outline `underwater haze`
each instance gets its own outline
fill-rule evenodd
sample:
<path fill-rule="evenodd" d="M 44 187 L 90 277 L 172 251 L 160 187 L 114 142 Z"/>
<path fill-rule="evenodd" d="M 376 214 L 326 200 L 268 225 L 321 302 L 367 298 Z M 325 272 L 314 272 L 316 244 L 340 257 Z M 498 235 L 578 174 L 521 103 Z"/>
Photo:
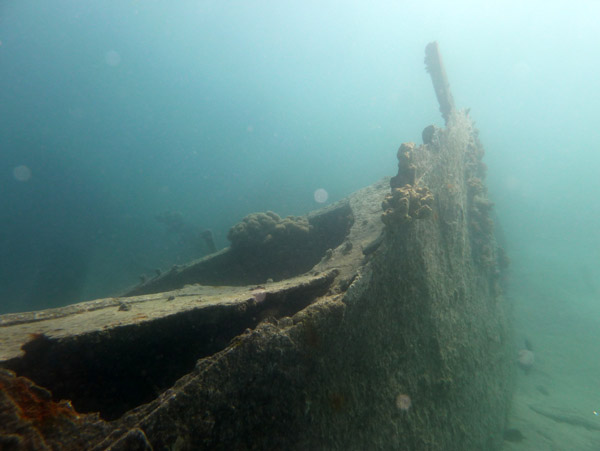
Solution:
<path fill-rule="evenodd" d="M 388 8 L 368 12 L 339 3 L 326 6 L 306 3 L 285 6 L 268 2 L 240 2 L 227 6 L 219 2 L 51 2 L 5 1 L 0 7 L 1 153 L 0 312 L 31 310 L 114 294 L 139 282 L 138 277 L 202 255 L 155 217 L 173 211 L 189 226 L 213 230 L 218 247 L 227 246 L 226 231 L 250 212 L 273 210 L 281 215 L 302 214 L 322 205 L 314 200 L 317 189 L 326 190 L 328 203 L 395 171 L 395 148 L 403 138 L 417 139 L 423 125 L 437 118 L 435 101 L 422 65 L 423 45 L 432 36 L 407 40 L 392 21 L 383 30 L 379 23 Z"/>
<path fill-rule="evenodd" d="M 211 252 L 198 237 L 201 231 L 212 230 L 218 249 L 228 246 L 227 231 L 250 212 L 272 210 L 281 215 L 300 215 L 333 202 L 396 171 L 396 150 L 403 141 L 421 142 L 421 130 L 431 124 L 444 125 L 423 59 L 426 43 L 438 40 L 457 107 L 470 109 L 486 150 L 487 184 L 496 209 L 498 238 L 511 259 L 511 281 L 508 296 L 513 299 L 517 342 L 535 355 L 535 367 L 520 376 L 510 422 L 525 438 L 506 442 L 506 449 L 600 449 L 596 431 L 542 417 L 527 406 L 546 399 L 588 420 L 600 422 L 600 363 L 596 353 L 600 337 L 600 131 L 598 110 L 600 103 L 600 1 L 407 2 L 401 1 L 129 1 L 3 0 L 0 9 L 0 313 L 35 310 L 119 294 L 144 279 Z"/>
<path fill-rule="evenodd" d="M 99 2 L 6 0 L 0 6 L 0 215 L 0 312 L 23 311 L 110 295 L 138 282 L 138 276 L 203 255 L 156 217 L 174 211 L 186 225 L 212 230 L 219 248 L 227 246 L 226 231 L 248 213 L 272 209 L 281 215 L 303 214 L 395 172 L 395 152 L 401 141 L 420 141 L 421 130 L 430 123 L 443 124 L 423 61 L 424 45 L 433 40 L 439 41 L 453 93 L 459 107 L 470 107 L 487 150 L 488 184 L 514 265 L 534 273 L 536 265 L 549 265 L 598 293 L 600 163 L 598 109 L 600 102 L 598 2 L 506 2 L 483 5 L 479 2 L 310 2 L 117 1 Z M 315 200 L 315 190 L 325 190 L 328 199 Z"/>
<path fill-rule="evenodd" d="M 395 150 L 402 141 L 420 141 L 420 131 L 429 123 L 443 124 L 429 79 L 423 69 L 423 48 L 431 40 L 439 40 L 457 105 L 471 108 L 487 150 L 490 188 L 512 252 L 535 259 L 528 250 L 543 242 L 544 259 L 569 259 L 593 273 L 599 254 L 598 212 L 599 168 L 597 109 L 600 99 L 597 19 L 600 15 L 599 2 L 504 2 L 500 5 L 388 2 L 244 2 L 178 1 L 40 2 L 7 0 L 0 5 L 0 165 L 1 312 L 42 308 L 107 295 L 137 282 L 138 275 L 195 257 L 155 216 L 165 212 L 179 212 L 186 223 L 213 230 L 219 247 L 227 246 L 226 231 L 249 212 L 273 210 L 282 215 L 304 213 L 320 206 L 313 194 L 323 188 L 332 202 L 395 171 Z"/>

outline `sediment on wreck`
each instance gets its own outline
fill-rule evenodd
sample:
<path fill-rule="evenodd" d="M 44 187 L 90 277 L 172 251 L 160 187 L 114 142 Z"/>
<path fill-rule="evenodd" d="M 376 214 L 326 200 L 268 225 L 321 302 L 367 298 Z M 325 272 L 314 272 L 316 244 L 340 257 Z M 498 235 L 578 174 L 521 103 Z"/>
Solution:
<path fill-rule="evenodd" d="M 362 368 L 349 378 L 347 388 L 352 391 L 355 405 L 366 403 L 371 407 L 369 418 L 354 418 L 353 425 L 358 431 L 378 430 L 374 434 L 358 432 L 353 440 L 366 448 L 370 440 L 376 440 L 378 449 L 494 450 L 502 448 L 502 434 L 509 406 L 513 380 L 509 307 L 501 292 L 502 272 L 489 211 L 490 204 L 482 181 L 486 171 L 481 161 L 483 149 L 477 137 L 477 131 L 465 113 L 452 111 L 446 129 L 436 131 L 431 143 L 419 146 L 409 143 L 402 145 L 398 153 L 400 173 L 391 181 L 392 191 L 384 202 L 385 237 L 375 257 L 364 269 L 362 277 L 345 295 L 347 333 L 354 335 L 348 347 L 356 365 L 348 364 L 346 368 Z M 403 399 L 410 399 L 410 407 L 401 406 Z"/>
<path fill-rule="evenodd" d="M 483 150 L 471 121 L 463 112 L 452 112 L 447 129 L 437 130 L 429 145 L 403 144 L 399 152 L 400 176 L 392 179 L 392 192 L 382 199 L 385 228 L 379 245 L 365 257 L 348 289 L 330 292 L 291 317 L 264 323 L 240 336 L 225 352 L 199 361 L 193 373 L 186 376 L 159 399 L 121 418 L 121 427 L 142 429 L 152 444 L 160 448 L 175 444 L 196 449 L 324 449 L 493 450 L 501 447 L 512 384 L 511 338 L 506 301 L 502 298 L 496 246 L 487 210 L 481 211 L 479 205 L 486 198 L 481 160 Z M 402 175 L 409 165 L 413 176 L 405 179 Z M 362 222 L 355 204 L 356 226 Z M 396 204 L 389 199 L 400 190 Z M 418 213 L 425 206 L 431 211 Z"/>
<path fill-rule="evenodd" d="M 147 449 L 288 450 L 324 449 L 331 450 L 395 449 L 418 450 L 499 450 L 502 444 L 513 381 L 512 340 L 508 304 L 502 295 L 503 259 L 495 240 L 491 209 L 484 181 L 483 147 L 467 113 L 448 108 L 446 128 L 426 127 L 423 144 L 403 143 L 398 150 L 398 174 L 365 188 L 337 204 L 307 217 L 300 238 L 320 237 L 300 266 L 283 267 L 291 242 L 263 238 L 250 254 L 262 251 L 267 261 L 258 271 L 252 258 L 237 258 L 234 269 L 225 264 L 240 256 L 235 247 L 167 273 L 125 297 L 100 300 L 49 311 L 0 316 L 0 407 L 12 416 L 0 424 L 0 445 L 36 443 L 39 449 L 78 449 L 83 436 L 89 450 Z M 100 414 L 75 412 L 91 400 L 102 399 Z M 142 380 L 146 387 L 135 399 L 123 399 Z M 48 389 L 74 397 L 71 403 L 54 399 Z M 263 282 L 276 269 L 286 279 Z M 122 376 L 97 378 L 98 369 Z M 117 410 L 111 396 L 123 401 Z"/>

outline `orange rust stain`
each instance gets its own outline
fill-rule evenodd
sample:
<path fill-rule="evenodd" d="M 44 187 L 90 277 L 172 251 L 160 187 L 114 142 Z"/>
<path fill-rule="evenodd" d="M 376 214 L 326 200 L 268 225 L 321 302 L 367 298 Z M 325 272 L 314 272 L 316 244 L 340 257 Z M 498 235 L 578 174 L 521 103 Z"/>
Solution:
<path fill-rule="evenodd" d="M 60 421 L 79 418 L 79 414 L 72 408 L 69 402 L 63 401 L 58 403 L 51 400 L 49 392 L 34 385 L 27 379 L 23 377 L 17 377 L 8 384 L 0 380 L 0 391 L 3 392 L 13 401 L 19 412 L 19 416 L 24 420 L 28 420 L 37 428 L 41 430 L 51 428 Z"/>

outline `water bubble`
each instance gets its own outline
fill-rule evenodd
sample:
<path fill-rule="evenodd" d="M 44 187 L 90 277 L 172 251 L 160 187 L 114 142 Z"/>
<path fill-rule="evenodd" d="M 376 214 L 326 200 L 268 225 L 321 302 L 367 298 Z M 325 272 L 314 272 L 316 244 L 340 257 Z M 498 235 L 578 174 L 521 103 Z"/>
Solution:
<path fill-rule="evenodd" d="M 105 57 L 104 58 L 107 65 L 114 67 L 119 65 L 121 61 L 121 57 L 120 57 L 119 53 L 114 50 L 110 50 L 105 53 Z"/>
<path fill-rule="evenodd" d="M 324 203 L 327 201 L 328 197 L 328 193 L 325 189 L 321 188 L 318 188 L 314 193 L 314 200 L 318 203 Z"/>
<path fill-rule="evenodd" d="M 396 400 L 396 405 L 399 410 L 407 412 L 410 409 L 412 405 L 412 401 L 409 395 L 402 393 L 401 393 L 397 395 Z"/>
<path fill-rule="evenodd" d="M 29 181 L 32 175 L 31 170 L 30 168 L 24 165 L 19 165 L 13 169 L 13 175 L 16 180 L 21 182 L 25 182 Z"/>

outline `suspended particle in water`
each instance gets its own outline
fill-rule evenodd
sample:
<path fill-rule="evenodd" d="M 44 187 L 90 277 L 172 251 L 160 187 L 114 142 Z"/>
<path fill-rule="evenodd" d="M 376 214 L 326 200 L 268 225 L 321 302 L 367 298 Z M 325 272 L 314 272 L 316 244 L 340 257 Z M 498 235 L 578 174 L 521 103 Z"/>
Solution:
<path fill-rule="evenodd" d="M 314 193 L 314 200 L 318 203 L 324 203 L 327 201 L 328 197 L 328 193 L 325 189 L 321 188 L 318 188 Z"/>
<path fill-rule="evenodd" d="M 409 395 L 401 393 L 396 398 L 396 404 L 397 408 L 401 410 L 406 412 L 407 411 L 411 408 L 412 402 L 412 401 Z"/>
<path fill-rule="evenodd" d="M 114 50 L 110 50 L 105 53 L 105 63 L 110 66 L 114 67 L 119 65 L 121 61 L 121 57 L 120 57 L 119 53 Z"/>
<path fill-rule="evenodd" d="M 16 180 L 22 182 L 26 182 L 30 180 L 32 175 L 30 168 L 24 165 L 19 165 L 13 169 L 13 175 Z"/>

